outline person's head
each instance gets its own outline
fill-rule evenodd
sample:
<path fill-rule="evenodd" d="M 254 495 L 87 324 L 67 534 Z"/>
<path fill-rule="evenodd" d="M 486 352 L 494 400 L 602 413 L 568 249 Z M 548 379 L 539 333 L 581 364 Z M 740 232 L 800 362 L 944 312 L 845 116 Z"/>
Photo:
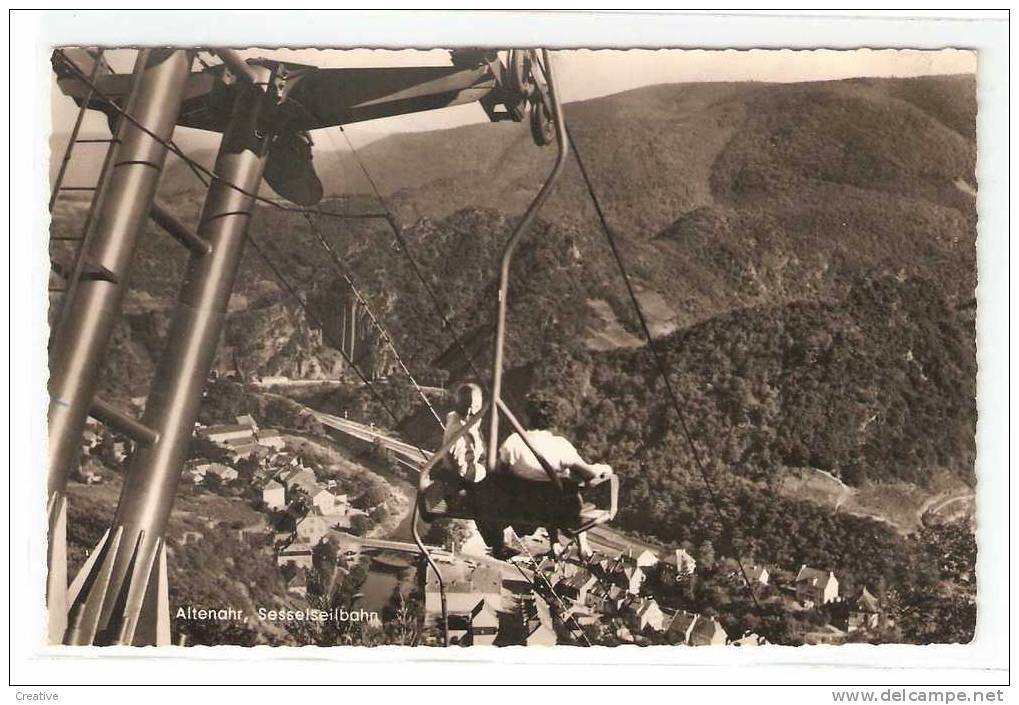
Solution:
<path fill-rule="evenodd" d="M 463 383 L 456 389 L 455 396 L 455 401 L 456 411 L 461 414 L 464 418 L 474 415 L 481 409 L 483 401 L 483 394 L 479 385 L 472 383 Z"/>
<path fill-rule="evenodd" d="M 548 430 L 550 423 L 550 416 L 547 402 L 545 402 L 533 399 L 529 399 L 526 404 L 525 409 L 527 420 L 527 428 L 530 430 Z"/>

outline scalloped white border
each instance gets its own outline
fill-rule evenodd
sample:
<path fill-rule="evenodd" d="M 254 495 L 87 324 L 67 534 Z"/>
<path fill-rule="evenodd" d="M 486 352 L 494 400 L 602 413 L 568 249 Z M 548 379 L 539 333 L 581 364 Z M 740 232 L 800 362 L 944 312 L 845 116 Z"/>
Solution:
<path fill-rule="evenodd" d="M 12 683 L 227 683 L 250 684 L 531 683 L 704 684 L 1001 683 L 1007 680 L 1010 586 L 1008 567 L 1008 390 L 1008 230 L 1008 21 L 998 12 L 900 12 L 896 15 L 842 11 L 795 16 L 737 11 L 723 13 L 487 12 L 376 13 L 193 11 L 114 11 L 92 12 L 15 12 L 11 17 L 10 58 L 11 199 L 9 320 L 10 418 L 10 586 L 11 678 Z M 978 336 L 979 615 L 976 641 L 967 646 L 865 646 L 690 650 L 676 647 L 596 649 L 481 649 L 459 650 L 379 648 L 287 649 L 224 647 L 209 649 L 50 648 L 39 645 L 45 622 L 38 597 L 44 593 L 45 517 L 43 503 L 24 499 L 44 496 L 46 340 L 45 298 L 29 293 L 41 291 L 46 275 L 50 46 L 67 43 L 139 44 L 160 44 L 425 47 L 464 44 L 591 47 L 810 48 L 905 47 L 923 49 L 954 47 L 978 50 L 979 237 Z M 810 691 L 782 688 L 733 693 L 766 701 L 797 702 Z M 311 692 L 264 690 L 244 694 L 259 699 L 319 697 Z M 126 690 L 103 693 L 104 702 L 120 702 Z M 830 701 L 829 689 L 819 689 L 809 699 Z M 560 689 L 543 697 L 573 697 Z M 221 694 L 232 699 L 240 694 L 232 689 Z M 100 693 L 83 693 L 86 702 Z"/>

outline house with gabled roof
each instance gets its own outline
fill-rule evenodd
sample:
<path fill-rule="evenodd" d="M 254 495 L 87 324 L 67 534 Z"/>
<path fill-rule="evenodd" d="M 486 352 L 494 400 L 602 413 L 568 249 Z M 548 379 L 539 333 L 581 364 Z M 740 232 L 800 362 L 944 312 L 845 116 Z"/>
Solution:
<path fill-rule="evenodd" d="M 587 568 L 597 575 L 602 577 L 606 577 L 617 560 L 599 551 L 594 551 L 585 561 Z"/>
<path fill-rule="evenodd" d="M 770 575 L 766 567 L 755 564 L 745 568 L 747 579 L 751 585 L 767 586 L 770 579 Z"/>
<path fill-rule="evenodd" d="M 627 610 L 627 620 L 629 626 L 634 633 L 644 632 L 649 629 L 660 633 L 663 629 L 665 616 L 658 604 L 652 597 L 631 602 Z"/>
<path fill-rule="evenodd" d="M 630 597 L 626 589 L 616 584 L 611 584 L 607 589 L 604 602 L 604 611 L 608 614 L 619 614 Z"/>
<path fill-rule="evenodd" d="M 263 485 L 261 489 L 261 498 L 263 503 L 271 510 L 280 510 L 286 507 L 285 489 L 281 483 L 271 479 Z"/>
<path fill-rule="evenodd" d="M 879 600 L 864 586 L 855 596 L 848 601 L 848 608 L 847 631 L 851 632 L 862 629 L 875 629 L 879 626 L 880 610 Z"/>
<path fill-rule="evenodd" d="M 318 491 L 319 489 L 316 476 L 312 470 L 307 468 L 295 468 L 291 471 L 287 471 L 279 475 L 279 479 L 286 487 L 288 491 L 301 491 L 306 494 L 310 494 Z"/>
<path fill-rule="evenodd" d="M 722 645 L 726 644 L 728 637 L 722 625 L 713 617 L 699 617 L 694 625 L 689 638 L 689 642 L 690 646 Z"/>
<path fill-rule="evenodd" d="M 564 577 L 555 584 L 555 591 L 559 596 L 584 605 L 587 601 L 589 592 L 598 582 L 597 578 L 589 571 L 584 568 L 578 568 L 568 577 Z"/>
<path fill-rule="evenodd" d="M 314 511 L 297 520 L 295 524 L 295 532 L 298 538 L 311 544 L 316 544 L 331 531 L 335 529 L 345 529 L 350 527 L 349 518 L 344 514 L 324 515 Z"/>
<path fill-rule="evenodd" d="M 308 491 L 308 495 L 310 499 L 312 506 L 318 509 L 324 514 L 328 515 L 332 514 L 345 513 L 345 509 L 347 505 L 345 494 L 342 499 L 326 489 L 316 485 L 316 487 Z"/>
<path fill-rule="evenodd" d="M 486 565 L 474 565 L 464 562 L 440 563 L 438 567 L 442 574 L 448 614 L 471 614 L 479 600 L 486 599 L 497 610 L 502 608 L 502 571 Z M 427 570 L 425 581 L 425 611 L 426 619 L 434 619 L 441 616 L 442 608 L 439 584 L 433 570 Z"/>
<path fill-rule="evenodd" d="M 668 571 L 672 580 L 682 580 L 694 574 L 696 567 L 696 561 L 685 549 L 679 548 L 663 557 L 661 561 L 664 570 Z"/>
<path fill-rule="evenodd" d="M 833 572 L 816 569 L 803 564 L 795 579 L 797 599 L 805 605 L 819 606 L 835 601 L 838 596 L 838 581 Z"/>
<path fill-rule="evenodd" d="M 649 550 L 645 549 L 638 554 L 634 559 L 636 565 L 646 572 L 658 565 L 659 561 L 659 557 Z"/>
<path fill-rule="evenodd" d="M 469 635 L 471 645 L 480 646 L 493 645 L 498 635 L 500 623 L 498 611 L 485 599 L 479 601 L 470 614 Z"/>
<path fill-rule="evenodd" d="M 248 459 L 252 458 L 258 460 L 267 455 L 268 449 L 258 444 L 253 440 L 247 441 L 234 441 L 230 440 L 221 445 L 226 449 L 231 460 L 235 462 L 241 459 Z"/>
<path fill-rule="evenodd" d="M 644 572 L 636 563 L 633 559 L 621 558 L 612 570 L 611 576 L 612 582 L 623 588 L 631 594 L 635 595 L 639 594 L 640 588 L 646 577 Z"/>
<path fill-rule="evenodd" d="M 230 441 L 245 441 L 249 442 L 253 441 L 253 431 L 251 427 L 247 425 L 233 424 L 224 424 L 211 426 L 205 429 L 203 433 L 206 438 L 210 441 L 217 444 L 223 445 Z"/>
<path fill-rule="evenodd" d="M 667 640 L 670 644 L 677 645 L 686 645 L 690 643 L 690 638 L 694 627 L 699 618 L 697 614 L 682 610 L 677 612 L 668 620 L 668 624 L 663 624 Z"/>

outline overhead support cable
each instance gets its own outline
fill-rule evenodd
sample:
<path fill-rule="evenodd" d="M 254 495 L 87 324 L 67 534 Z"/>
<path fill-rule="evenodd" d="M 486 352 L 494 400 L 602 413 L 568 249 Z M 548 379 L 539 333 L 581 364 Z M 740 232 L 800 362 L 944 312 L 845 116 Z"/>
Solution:
<path fill-rule="evenodd" d="M 291 297 L 295 300 L 308 319 L 321 330 L 325 331 L 322 321 L 312 310 L 290 282 L 267 254 L 258 241 L 249 230 L 246 237 L 258 255 Z M 371 381 L 361 370 L 354 360 L 340 347 L 336 348 L 346 363 L 356 373 L 370 393 L 396 424 L 400 423 L 400 418 L 375 388 Z M 192 171 L 205 188 L 209 186 L 209 182 L 198 169 Z M 410 444 L 427 460 L 428 454 L 415 444 Z M 183 158 L 190 163 L 194 163 L 185 154 Z M 128 120 L 132 119 L 127 114 L 123 113 Z"/>
<path fill-rule="evenodd" d="M 411 383 L 440 427 L 444 427 L 442 420 L 425 393 L 400 355 L 390 335 L 373 312 L 367 301 L 349 275 L 331 246 L 313 221 L 311 215 L 306 213 L 304 215 L 317 239 L 328 255 L 336 270 L 344 280 L 369 317 L 373 325 L 387 346 L 392 352 L 405 375 Z"/>
<path fill-rule="evenodd" d="M 701 454 L 697 447 L 687 421 L 679 397 L 673 387 L 663 355 L 659 350 L 651 333 L 650 328 L 637 296 L 630 276 L 624 263 L 622 255 L 595 189 L 589 173 L 571 134 L 570 139 L 574 156 L 618 269 L 636 313 L 659 376 L 662 378 L 669 399 L 678 419 L 682 435 L 706 488 L 716 518 L 723 527 L 727 525 L 726 518 L 720 508 L 720 501 Z M 756 609 L 760 615 L 761 607 L 738 551 L 733 546 L 732 551 L 747 590 Z"/>

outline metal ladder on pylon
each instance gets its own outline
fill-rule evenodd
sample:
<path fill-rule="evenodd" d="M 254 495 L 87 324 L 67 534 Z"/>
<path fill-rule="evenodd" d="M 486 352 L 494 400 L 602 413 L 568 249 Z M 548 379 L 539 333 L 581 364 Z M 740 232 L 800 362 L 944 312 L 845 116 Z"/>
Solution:
<path fill-rule="evenodd" d="M 90 87 L 87 97 L 80 105 L 52 187 L 48 207 L 51 217 L 62 193 L 91 193 L 92 197 L 83 225 L 77 233 L 62 235 L 53 234 L 51 221 L 50 254 L 51 275 L 48 290 L 51 296 L 51 306 L 62 306 L 64 302 L 71 300 L 83 266 L 82 254 L 86 249 L 86 243 L 91 231 L 98 202 L 105 190 L 103 186 L 110 175 L 117 138 L 112 134 L 107 138 L 81 138 L 80 134 L 85 115 L 94 97 L 94 89 Z M 77 145 L 107 145 L 107 151 L 95 185 L 63 185 Z M 94 53 L 89 52 L 94 62 L 89 77 L 92 84 L 104 63 L 103 57 L 104 50 L 98 47 Z M 71 256 L 62 258 L 54 251 L 61 246 L 55 243 L 70 243 Z M 72 62 L 58 49 L 56 53 L 65 61 Z"/>

